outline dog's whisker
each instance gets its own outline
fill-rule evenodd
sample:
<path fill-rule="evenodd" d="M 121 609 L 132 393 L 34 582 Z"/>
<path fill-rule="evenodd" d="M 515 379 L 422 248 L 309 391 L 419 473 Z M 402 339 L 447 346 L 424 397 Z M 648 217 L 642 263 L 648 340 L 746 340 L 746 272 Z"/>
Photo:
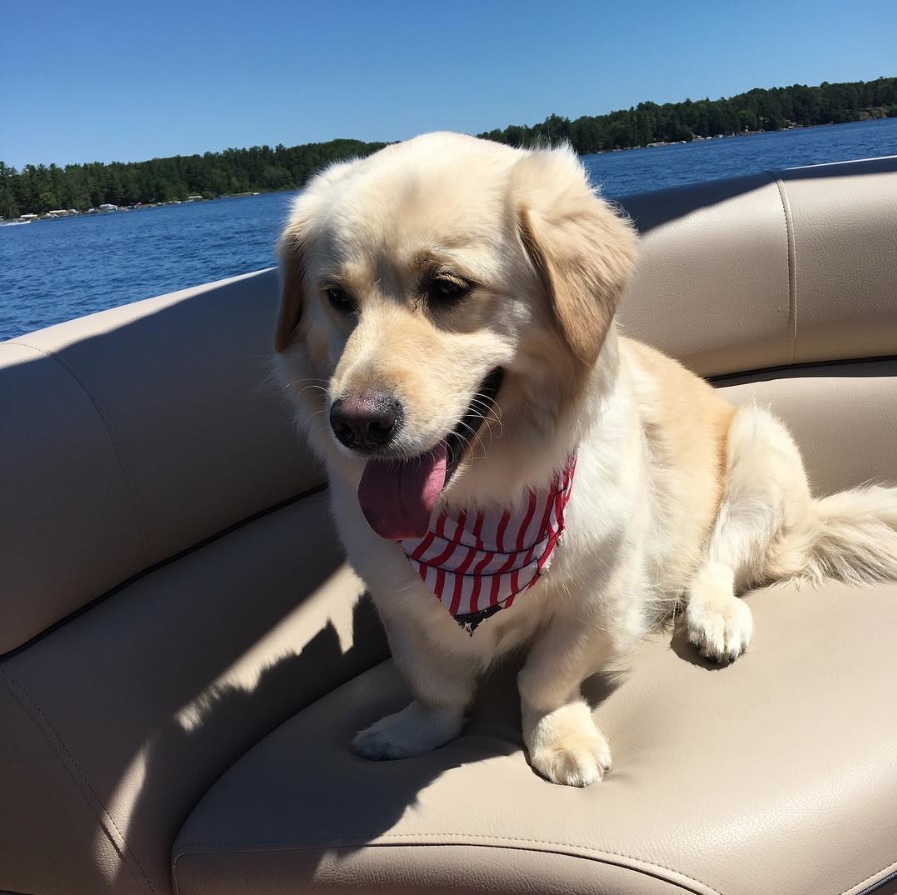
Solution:
<path fill-rule="evenodd" d="M 301 395 L 308 391 L 318 390 L 326 394 L 327 390 L 321 386 L 309 385 L 311 386 L 306 386 L 297 392 Z"/>
<path fill-rule="evenodd" d="M 471 432 L 471 436 L 468 437 L 459 432 L 457 436 L 464 446 L 471 451 L 471 459 L 485 459 L 486 455 L 486 446 L 480 437 L 479 432 L 475 430 L 467 424 L 462 423 L 462 426 Z M 474 450 L 474 440 L 482 450 L 482 454 L 477 454 Z"/>
<path fill-rule="evenodd" d="M 302 386 L 303 390 L 311 388 L 327 392 L 327 388 L 326 383 L 322 385 L 315 381 L 309 380 L 294 380 L 286 382 L 282 386 L 282 390 L 290 391 Z"/>

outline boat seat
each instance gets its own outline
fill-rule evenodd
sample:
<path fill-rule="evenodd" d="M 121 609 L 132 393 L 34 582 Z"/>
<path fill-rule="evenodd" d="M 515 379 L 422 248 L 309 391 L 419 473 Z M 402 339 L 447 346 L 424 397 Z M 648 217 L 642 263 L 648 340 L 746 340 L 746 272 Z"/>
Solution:
<path fill-rule="evenodd" d="M 532 772 L 521 744 L 513 661 L 486 680 L 462 737 L 429 755 L 397 762 L 367 762 L 350 753 L 351 734 L 408 699 L 363 585 L 347 567 L 330 519 L 323 474 L 292 425 L 290 408 L 271 380 L 271 343 L 279 288 L 270 270 L 129 305 L 0 343 L 0 892 L 18 895 L 298 895 L 302 893 L 525 893 L 786 895 L 897 895 L 897 584 L 769 588 L 747 595 L 757 626 L 751 649 L 729 668 L 708 667 L 684 642 L 676 624 L 648 639 L 615 673 L 588 682 L 587 694 L 611 742 L 615 763 L 605 781 L 583 790 L 551 785 Z M 737 401 L 766 403 L 792 427 L 818 495 L 870 481 L 897 481 L 897 157 L 766 174 L 645 194 L 622 201 L 642 234 L 642 255 L 620 315 L 625 331 L 674 355 Z"/>
<path fill-rule="evenodd" d="M 679 634 L 659 636 L 639 649 L 618 681 L 592 680 L 588 691 L 614 752 L 614 766 L 602 783 L 582 790 L 551 785 L 532 773 L 523 750 L 512 667 L 487 683 L 462 737 L 428 756 L 376 764 L 355 756 L 347 746 L 354 731 L 405 705 L 410 697 L 391 662 L 381 664 L 319 700 L 267 736 L 216 783 L 189 818 L 173 850 L 173 876 L 178 895 L 285 895 L 305 891 L 387 893 L 404 892 L 575 893 L 694 893 L 698 895 L 823 895 L 869 891 L 872 883 L 895 870 L 897 831 L 897 712 L 893 711 L 897 633 L 897 594 L 891 585 L 858 589 L 830 584 L 819 590 L 774 587 L 749 597 L 758 632 L 749 654 L 727 668 L 711 668 L 697 658 Z"/>

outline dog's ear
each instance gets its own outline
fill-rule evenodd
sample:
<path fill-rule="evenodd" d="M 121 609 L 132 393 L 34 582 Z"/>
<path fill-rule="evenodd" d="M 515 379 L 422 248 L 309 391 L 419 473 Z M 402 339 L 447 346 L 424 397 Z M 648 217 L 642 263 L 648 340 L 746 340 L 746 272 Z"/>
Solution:
<path fill-rule="evenodd" d="M 587 366 L 594 366 L 633 267 L 636 251 L 636 238 L 633 228 L 594 193 L 584 169 L 572 150 L 566 148 L 534 151 L 515 164 L 512 181 L 519 237 L 549 297 L 558 327 L 575 357 Z"/>
<path fill-rule="evenodd" d="M 353 159 L 334 163 L 312 178 L 293 203 L 288 224 L 283 232 L 277 245 L 277 255 L 280 269 L 281 295 L 279 313 L 275 331 L 274 348 L 279 352 L 284 350 L 289 344 L 302 315 L 305 268 L 309 239 L 313 221 L 327 201 L 330 189 L 356 167 L 358 160 Z"/>
<path fill-rule="evenodd" d="M 304 258 L 303 241 L 300 228 L 290 225 L 280 238 L 277 249 L 281 286 L 279 311 L 275 331 L 274 347 L 277 352 L 283 351 L 289 344 L 302 315 L 304 280 Z"/>

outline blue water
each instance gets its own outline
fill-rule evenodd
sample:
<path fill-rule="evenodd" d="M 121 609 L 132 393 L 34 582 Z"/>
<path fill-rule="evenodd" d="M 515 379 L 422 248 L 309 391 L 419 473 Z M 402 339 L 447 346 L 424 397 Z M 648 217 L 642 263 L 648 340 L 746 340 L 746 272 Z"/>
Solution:
<path fill-rule="evenodd" d="M 48 325 L 156 295 L 273 265 L 273 246 L 287 213 L 291 195 L 280 193 L 36 222 L 23 226 L 0 226 L 0 340 Z"/>
<path fill-rule="evenodd" d="M 97 216 L 85 216 L 0 228 L 0 339 L 129 302 L 273 265 L 273 246 L 288 209 L 291 195 L 282 193 L 186 204 Z M 883 120 L 713 140 L 589 156 L 584 159 L 595 182 L 609 198 L 665 187 L 771 169 L 897 154 L 897 119 Z"/>
<path fill-rule="evenodd" d="M 605 196 L 614 197 L 661 188 L 763 171 L 897 154 L 897 117 L 883 120 L 808 128 L 707 140 L 690 143 L 587 156 L 585 160 L 595 183 L 601 186 Z"/>

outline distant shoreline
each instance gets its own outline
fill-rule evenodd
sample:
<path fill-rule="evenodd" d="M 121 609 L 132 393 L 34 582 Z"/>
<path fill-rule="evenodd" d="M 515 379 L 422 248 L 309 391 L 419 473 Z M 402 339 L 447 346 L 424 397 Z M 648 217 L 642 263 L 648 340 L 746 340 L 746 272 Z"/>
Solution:
<path fill-rule="evenodd" d="M 0 228 L 77 217 L 93 217 L 113 215 L 134 211 L 142 211 L 160 208 L 211 202 L 226 199 L 235 199 L 282 192 L 294 192 L 302 187 L 288 187 L 266 190 L 244 191 L 238 193 L 206 196 L 198 195 L 189 196 L 185 199 L 117 206 L 92 208 L 86 211 L 69 210 L 59 209 L 41 214 L 33 214 L 23 215 L 16 219 L 5 220 L 0 217 Z M 859 121 L 841 122 L 831 122 L 815 125 L 792 125 L 776 130 L 763 130 L 707 136 L 695 136 L 692 140 L 658 141 L 647 145 L 603 150 L 581 154 L 583 158 L 593 156 L 652 149 L 730 139 L 736 139 L 773 133 L 781 133 L 794 130 L 814 130 L 828 127 L 864 124 L 872 120 L 888 120 L 886 119 L 864 119 Z"/>
<path fill-rule="evenodd" d="M 191 196 L 184 200 L 171 200 L 163 202 L 147 203 L 136 203 L 132 205 L 92 208 L 85 211 L 79 211 L 75 209 L 58 209 L 40 215 L 36 214 L 23 215 L 16 219 L 6 220 L 0 219 L 0 226 L 16 226 L 27 224 L 78 217 L 104 217 L 134 211 L 142 211 L 166 207 L 210 202 L 227 199 L 244 198 L 261 195 L 263 191 L 249 191 L 238 193 L 207 197 L 201 196 Z"/>
<path fill-rule="evenodd" d="M 811 125 L 792 124 L 786 127 L 775 130 L 766 130 L 748 131 L 737 133 L 725 133 L 708 136 L 694 136 L 691 140 L 659 141 L 642 146 L 637 146 L 613 149 L 601 150 L 595 152 L 582 154 L 583 157 L 641 150 L 679 145 L 687 145 L 725 139 L 738 139 L 766 134 L 779 134 L 791 131 L 815 130 L 825 128 L 867 124 L 871 121 L 877 121 L 888 120 L 888 118 L 867 118 L 862 120 L 843 122 L 829 122 Z"/>
<path fill-rule="evenodd" d="M 19 226 L 39 221 L 169 206 L 211 200 L 299 190 L 318 171 L 336 161 L 364 157 L 386 145 L 338 139 L 326 144 L 309 144 L 291 148 L 266 146 L 201 156 L 175 157 L 138 163 L 38 168 L 29 165 L 21 174 L 0 163 L 0 210 L 17 212 L 0 218 L 0 226 Z M 707 109 L 734 100 L 658 106 L 642 103 L 638 108 L 597 118 L 572 121 L 551 116 L 543 125 L 489 132 L 478 136 L 513 145 L 539 145 L 545 141 L 570 143 L 582 157 L 621 152 L 632 149 L 654 149 L 689 143 L 820 128 L 834 124 L 858 124 L 897 117 L 897 106 L 850 111 L 851 119 L 807 124 L 788 119 L 775 122 L 774 127 L 700 133 L 673 118 L 652 126 L 677 137 L 595 149 L 593 128 L 617 116 L 620 134 L 628 133 L 625 143 L 639 127 L 640 116 L 672 114 L 681 106 L 706 122 L 713 120 Z M 24 214 L 17 214 L 22 207 L 35 206 L 26 199 L 17 199 L 15 188 L 30 178 L 25 193 L 42 197 L 43 206 Z M 897 88 L 896 78 L 867 84 L 835 86 Z M 58 183 L 68 184 L 52 192 L 46 185 Z M 49 204 L 52 197 L 71 200 Z M 811 93 L 822 88 L 800 88 Z M 776 91 L 758 91 L 765 96 Z"/>

